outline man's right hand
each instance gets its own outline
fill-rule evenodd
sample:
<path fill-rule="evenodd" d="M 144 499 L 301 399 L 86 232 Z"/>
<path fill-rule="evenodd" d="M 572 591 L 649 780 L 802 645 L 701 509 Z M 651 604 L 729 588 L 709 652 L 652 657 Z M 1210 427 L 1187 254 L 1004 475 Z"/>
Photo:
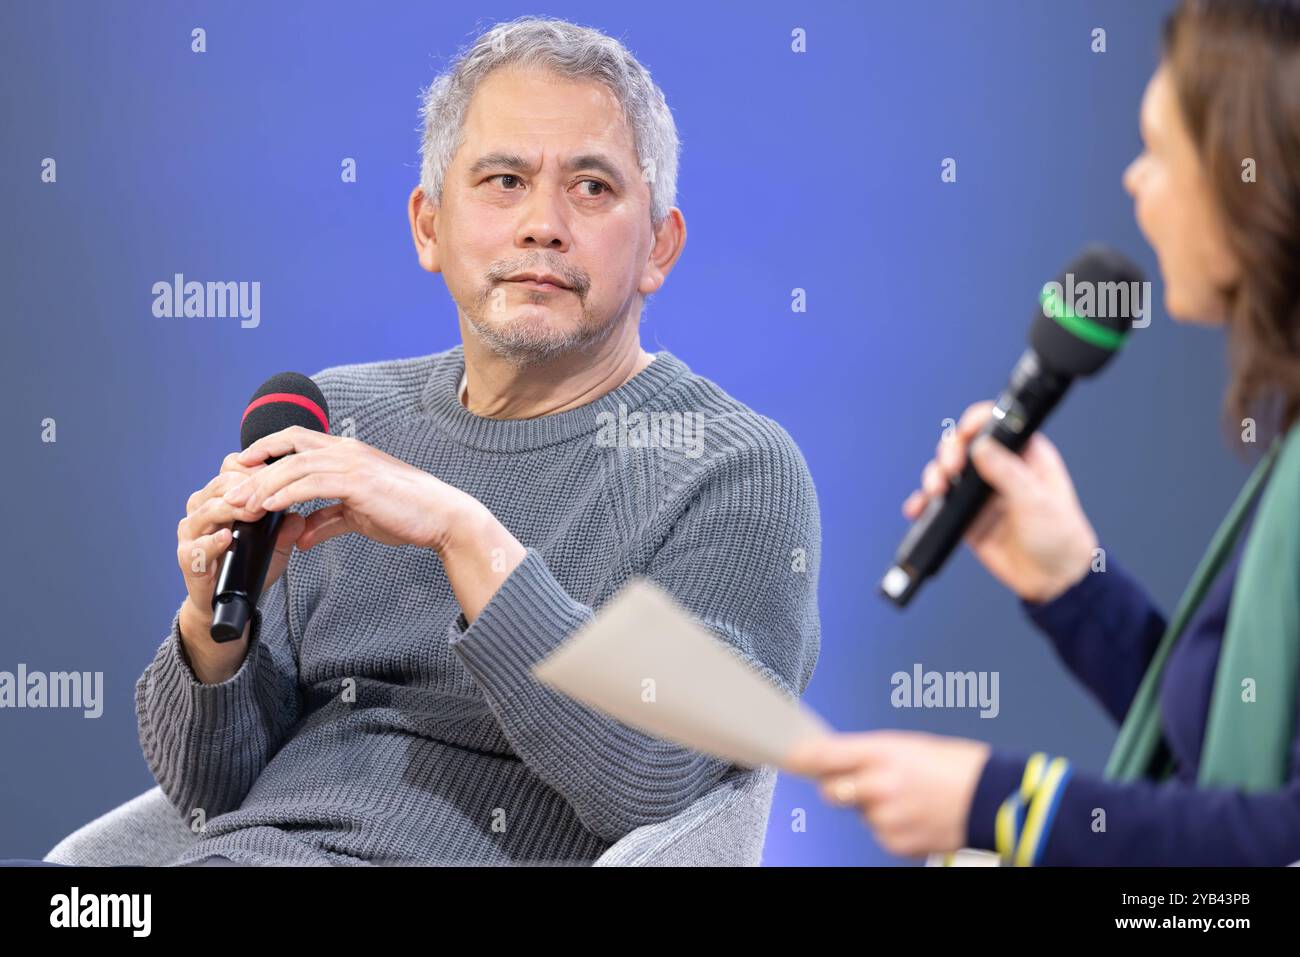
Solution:
<path fill-rule="evenodd" d="M 248 649 L 249 627 L 240 640 L 223 643 L 214 642 L 210 636 L 213 594 L 223 555 L 230 546 L 234 521 L 255 521 L 267 513 L 261 509 L 249 510 L 231 505 L 222 498 L 225 492 L 266 465 L 244 466 L 237 461 L 238 453 L 232 453 L 224 459 L 219 474 L 188 498 L 185 517 L 178 524 L 177 558 L 188 594 L 180 612 L 180 630 L 183 649 L 197 678 L 207 685 L 227 680 L 238 672 Z M 263 589 L 268 589 L 284 571 L 295 544 L 305 529 L 305 517 L 291 512 L 285 515 L 277 536 L 275 548 Z"/>

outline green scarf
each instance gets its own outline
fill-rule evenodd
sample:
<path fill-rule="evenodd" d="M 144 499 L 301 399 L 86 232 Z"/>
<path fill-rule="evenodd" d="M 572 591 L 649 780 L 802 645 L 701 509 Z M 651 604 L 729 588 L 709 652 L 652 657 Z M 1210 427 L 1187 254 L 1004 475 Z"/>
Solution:
<path fill-rule="evenodd" d="M 1121 728 L 1104 774 L 1110 780 L 1164 779 L 1171 771 L 1167 750 L 1161 763 L 1160 679 L 1171 650 L 1234 547 L 1255 494 L 1265 487 L 1234 584 L 1209 710 L 1197 781 L 1199 787 L 1231 787 L 1249 791 L 1277 790 L 1286 780 L 1295 725 L 1300 654 L 1300 428 L 1297 424 L 1284 439 L 1275 440 L 1246 483 L 1209 545 L 1161 640 Z"/>

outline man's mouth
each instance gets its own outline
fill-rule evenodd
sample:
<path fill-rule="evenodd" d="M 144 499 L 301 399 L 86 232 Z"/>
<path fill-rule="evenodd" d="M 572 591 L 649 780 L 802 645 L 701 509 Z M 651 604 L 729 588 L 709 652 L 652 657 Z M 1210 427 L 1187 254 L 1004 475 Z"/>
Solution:
<path fill-rule="evenodd" d="M 547 282 L 539 282 L 531 280 L 514 280 L 515 283 L 535 290 L 551 292 L 566 291 L 565 287 L 560 286 Z"/>
<path fill-rule="evenodd" d="M 569 287 L 565 285 L 556 277 L 545 275 L 532 275 L 526 274 L 518 277 L 506 280 L 534 290 L 550 292 L 555 291 L 569 291 Z"/>

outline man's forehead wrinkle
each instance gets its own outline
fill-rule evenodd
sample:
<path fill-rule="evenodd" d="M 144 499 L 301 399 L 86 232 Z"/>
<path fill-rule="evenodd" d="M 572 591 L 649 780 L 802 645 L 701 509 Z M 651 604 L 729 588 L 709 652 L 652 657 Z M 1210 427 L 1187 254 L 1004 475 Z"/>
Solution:
<path fill-rule="evenodd" d="M 535 170 L 539 155 L 546 163 L 556 159 L 565 165 L 587 157 L 603 157 L 616 167 L 626 169 L 638 169 L 638 161 L 633 141 L 629 135 L 606 136 L 590 134 L 574 137 L 569 131 L 531 127 L 511 130 L 471 130 L 464 147 L 473 169 L 512 157 L 522 160 L 524 165 Z"/>
<path fill-rule="evenodd" d="M 499 131 L 491 131 L 495 135 L 503 135 L 552 139 L 560 137 L 575 138 L 580 145 L 575 149 L 586 149 L 588 145 L 593 149 L 597 149 L 607 142 L 613 147 L 621 144 L 617 138 L 607 136 L 604 130 L 595 130 L 587 131 L 576 128 L 557 128 L 543 117 L 531 117 L 526 121 Z"/>
<path fill-rule="evenodd" d="M 603 117 L 594 113 L 577 113 L 566 110 L 548 114 L 534 109 L 513 116 L 500 110 L 495 111 L 489 120 L 478 122 L 476 117 L 470 124 L 471 128 L 488 133 L 502 131 L 531 136 L 582 135 L 594 140 L 601 139 L 616 141 L 626 139 L 626 125 L 621 115 Z"/>

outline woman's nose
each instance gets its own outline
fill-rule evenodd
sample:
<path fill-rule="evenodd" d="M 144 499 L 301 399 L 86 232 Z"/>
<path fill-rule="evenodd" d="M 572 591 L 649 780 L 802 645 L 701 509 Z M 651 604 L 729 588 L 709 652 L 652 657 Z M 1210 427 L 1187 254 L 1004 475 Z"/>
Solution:
<path fill-rule="evenodd" d="M 1140 155 L 1132 160 L 1125 170 L 1122 176 L 1122 183 L 1124 188 L 1130 195 L 1135 197 L 1138 185 L 1139 165 L 1142 158 Z"/>

